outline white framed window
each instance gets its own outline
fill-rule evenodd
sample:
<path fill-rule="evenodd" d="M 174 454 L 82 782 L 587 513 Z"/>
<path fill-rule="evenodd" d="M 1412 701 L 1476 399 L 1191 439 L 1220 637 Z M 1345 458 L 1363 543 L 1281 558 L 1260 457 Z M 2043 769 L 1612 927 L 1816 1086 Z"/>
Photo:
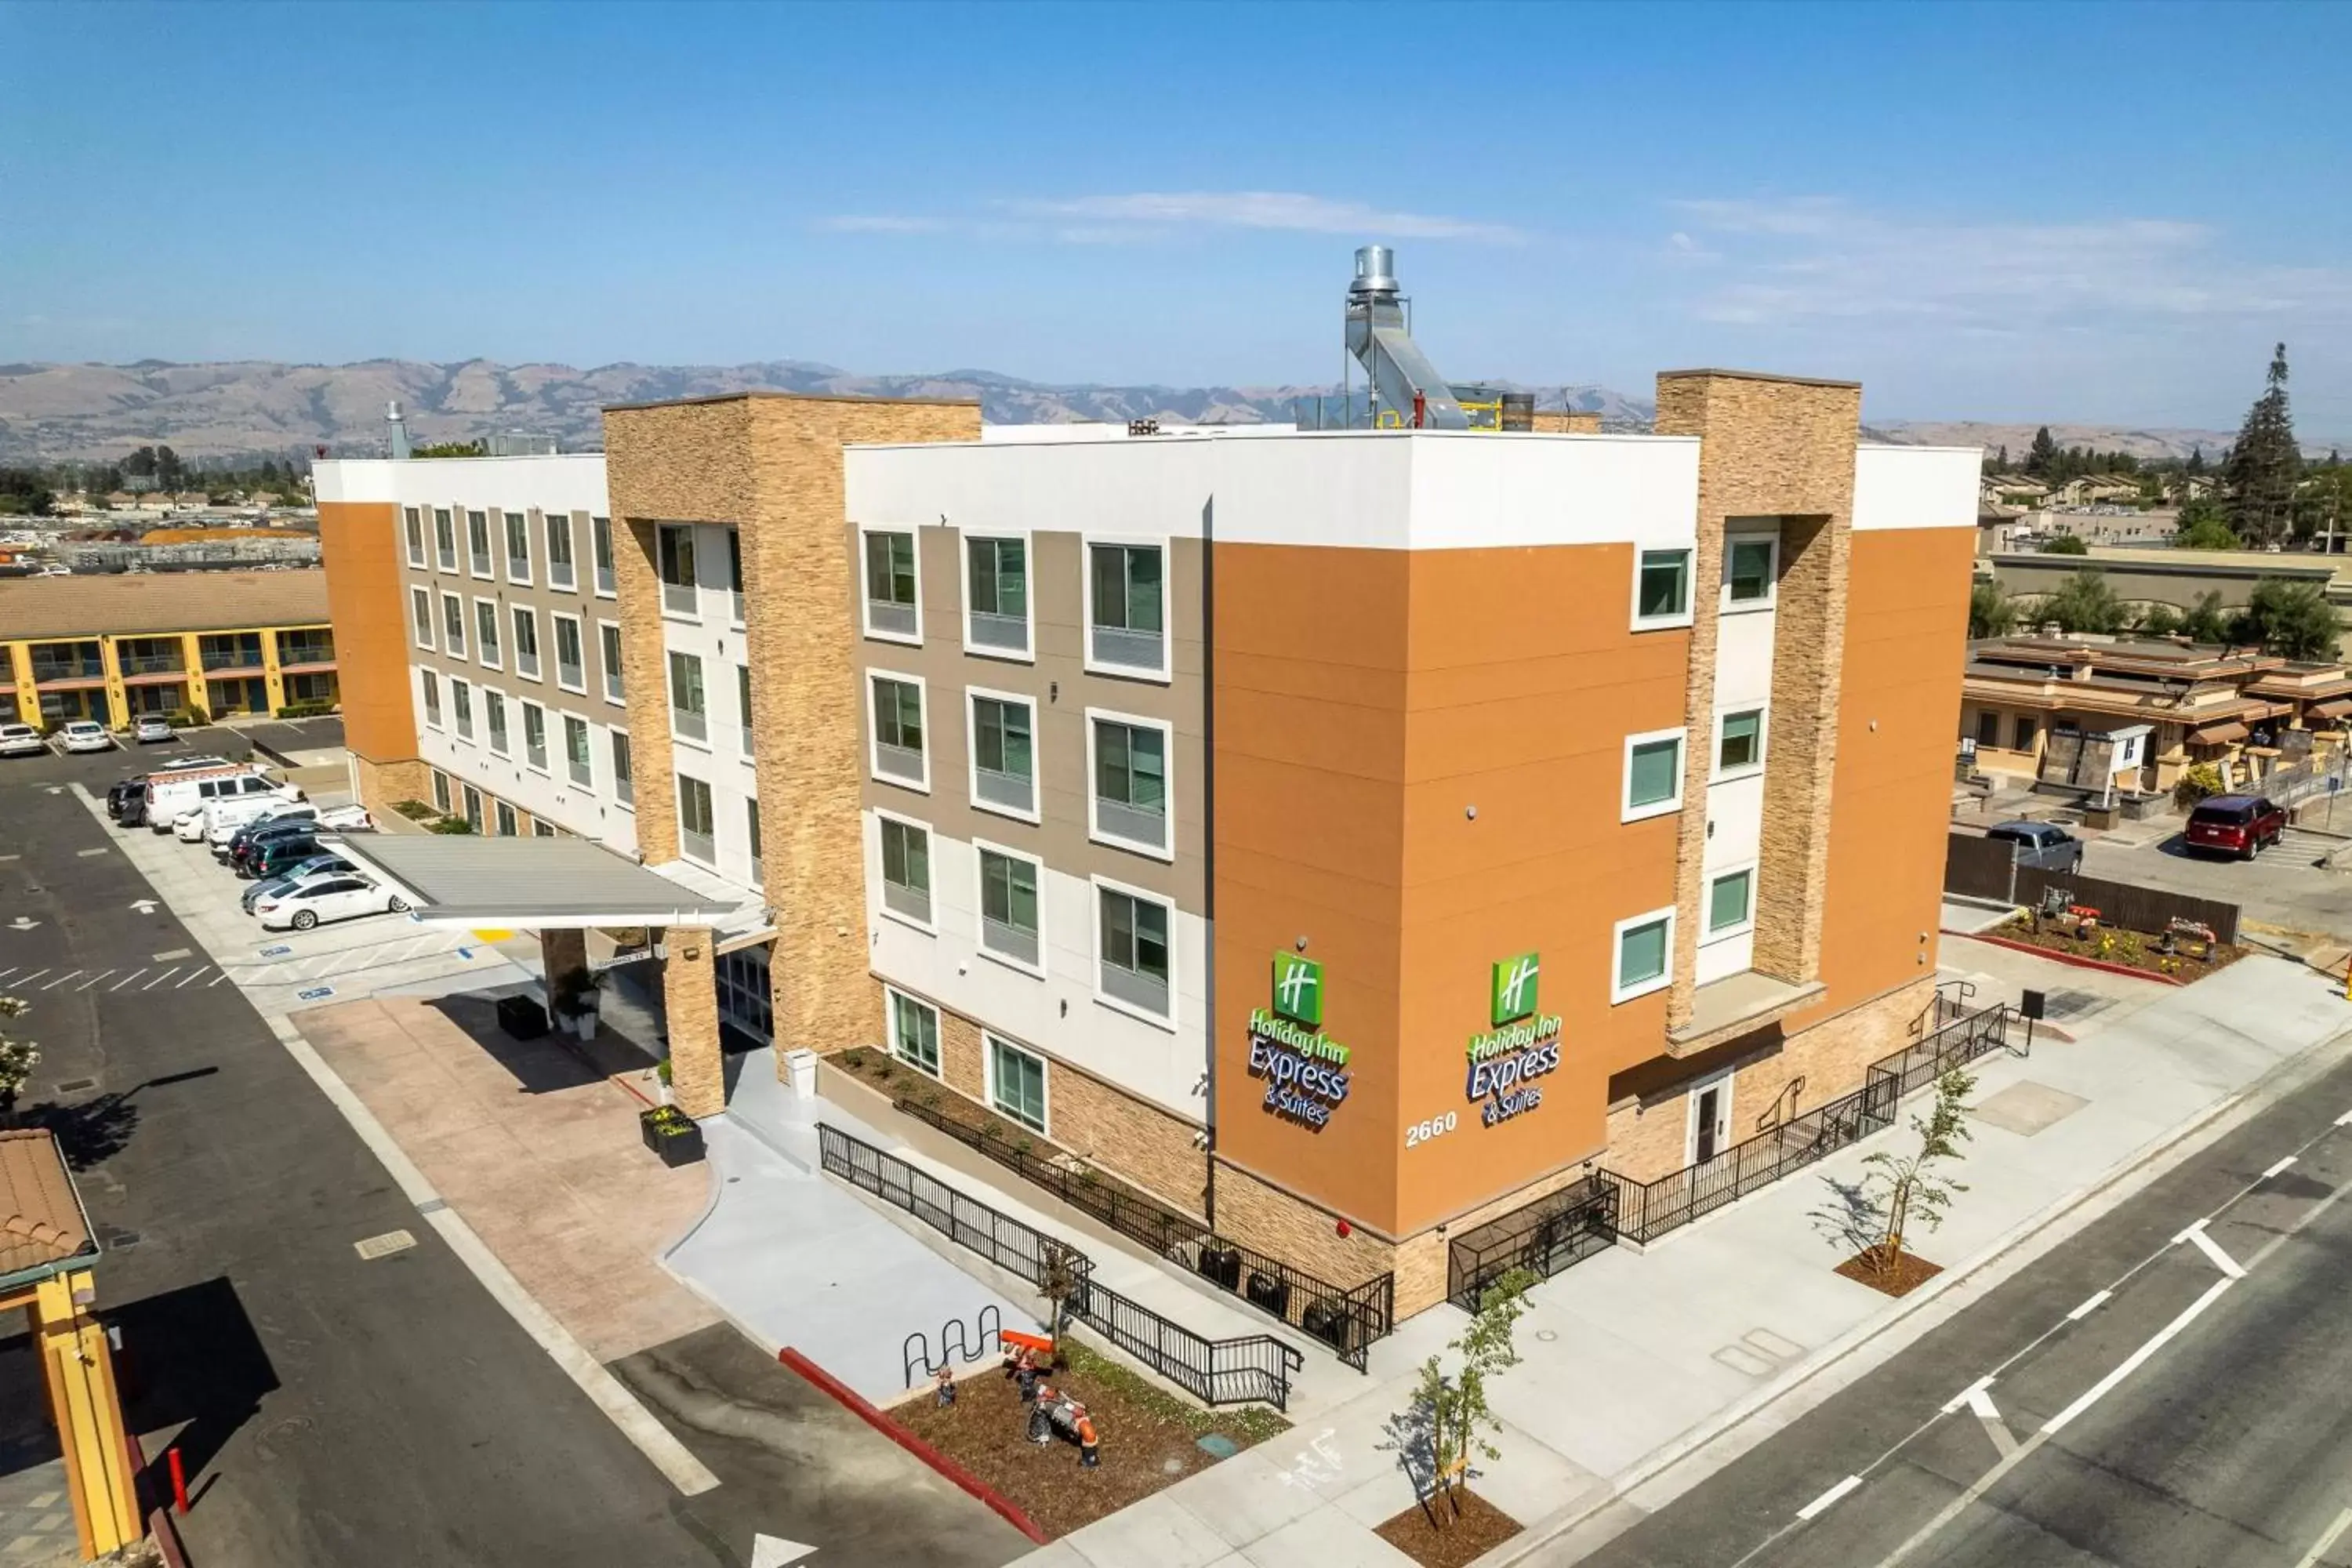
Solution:
<path fill-rule="evenodd" d="M 418 669 L 425 722 L 430 728 L 438 730 L 443 728 L 443 712 L 438 676 L 434 670 L 427 668 Z"/>
<path fill-rule="evenodd" d="M 552 824 L 542 818 L 534 817 L 532 824 L 532 837 L 537 837 L 551 838 L 558 837 L 558 830 Z"/>
<path fill-rule="evenodd" d="M 1167 542 L 1087 538 L 1084 540 L 1086 564 L 1083 584 L 1086 641 L 1083 668 L 1093 673 L 1165 680 L 1170 678 Z"/>
<path fill-rule="evenodd" d="M 764 872 L 759 803 L 756 798 L 747 798 L 745 802 L 747 841 L 751 885 L 756 888 L 763 887 Z"/>
<path fill-rule="evenodd" d="M 1635 631 L 1689 626 L 1693 618 L 1692 581 L 1696 552 L 1689 546 L 1636 549 L 1632 626 Z"/>
<path fill-rule="evenodd" d="M 891 1054 L 901 1061 L 936 1078 L 940 1075 L 939 1016 L 935 1008 L 894 988 L 885 988 Z"/>
<path fill-rule="evenodd" d="M 706 748 L 709 742 L 708 701 L 703 681 L 702 662 L 698 655 L 672 648 L 667 655 L 672 731 L 675 737 Z"/>
<path fill-rule="evenodd" d="M 501 756 L 510 755 L 506 697 L 500 692 L 484 686 L 482 693 L 487 740 L 492 752 Z"/>
<path fill-rule="evenodd" d="M 593 784 L 593 771 L 590 725 L 585 719 L 567 713 L 562 718 L 568 775 L 573 786 L 592 790 Z"/>
<path fill-rule="evenodd" d="M 656 528 L 656 565 L 664 615 L 698 619 L 699 607 L 694 527 L 689 524 L 663 524 Z"/>
<path fill-rule="evenodd" d="M 625 704 L 625 679 L 621 627 L 616 622 L 600 621 L 598 625 L 603 668 L 604 694 L 606 700 L 615 704 Z"/>
<path fill-rule="evenodd" d="M 1172 822 L 1173 727 L 1162 721 L 1087 708 L 1089 834 L 1095 840 L 1167 860 L 1175 858 Z"/>
<path fill-rule="evenodd" d="M 471 688 L 466 680 L 452 677 L 450 682 L 451 712 L 456 732 L 460 739 L 471 741 L 475 734 Z"/>
<path fill-rule="evenodd" d="M 1776 597 L 1779 538 L 1777 532 L 1730 531 L 1725 537 L 1720 609 L 1728 614 L 1771 608 Z"/>
<path fill-rule="evenodd" d="M 873 778 L 924 792 L 929 789 L 928 749 L 925 744 L 925 681 L 919 677 L 875 669 L 868 676 L 869 768 Z"/>
<path fill-rule="evenodd" d="M 412 567 L 421 569 L 425 566 L 426 559 L 421 511 L 417 507 L 406 507 L 403 509 L 407 563 Z"/>
<path fill-rule="evenodd" d="M 740 531 L 738 528 L 730 527 L 726 530 L 730 574 L 730 624 L 740 630 L 745 626 L 746 604 Z"/>
<path fill-rule="evenodd" d="M 454 658 L 466 658 L 467 636 L 464 603 L 457 594 L 444 593 L 442 596 L 443 618 L 443 650 Z"/>
<path fill-rule="evenodd" d="M 436 507 L 433 510 L 437 570 L 446 574 L 455 574 L 457 570 L 456 538 L 453 516 L 450 509 Z"/>
<path fill-rule="evenodd" d="M 1714 779 L 1721 780 L 1750 776 L 1763 770 L 1767 741 L 1768 713 L 1764 705 L 1727 710 L 1716 715 Z"/>
<path fill-rule="evenodd" d="M 499 606 L 495 600 L 478 598 L 473 601 L 475 615 L 475 642 L 477 661 L 488 668 L 499 669 L 502 664 L 501 638 L 499 633 Z"/>
<path fill-rule="evenodd" d="M 544 774 L 551 770 L 545 710 L 538 703 L 524 700 L 520 702 L 524 744 L 524 755 L 527 766 Z"/>
<path fill-rule="evenodd" d="M 966 555 L 966 652 L 978 656 L 1028 660 L 1034 659 L 1034 626 L 1029 582 L 1030 542 L 1026 536 L 967 537 L 964 542 Z"/>
<path fill-rule="evenodd" d="M 914 530 L 861 529 L 863 632 L 869 638 L 919 645 L 922 639 L 922 621 L 919 589 L 919 537 Z"/>
<path fill-rule="evenodd" d="M 612 523 L 609 517 L 593 516 L 591 520 L 594 593 L 598 597 L 612 598 L 616 596 L 616 579 Z"/>
<path fill-rule="evenodd" d="M 410 589 L 412 614 L 413 636 L 416 647 L 430 650 L 436 647 L 431 595 L 427 589 L 418 586 Z"/>
<path fill-rule="evenodd" d="M 1612 1005 L 1616 1005 L 1671 985 L 1675 912 L 1672 905 L 1616 921 L 1612 931 Z"/>
<path fill-rule="evenodd" d="M 877 815 L 882 882 L 880 899 L 884 912 L 928 932 L 935 931 L 930 865 L 930 833 L 926 824 L 877 810 Z"/>
<path fill-rule="evenodd" d="M 582 623 L 577 616 L 550 612 L 555 654 L 557 684 L 564 690 L 584 695 L 586 690 Z"/>
<path fill-rule="evenodd" d="M 707 782 L 681 773 L 676 775 L 680 854 L 716 869 L 715 817 L 712 793 Z"/>
<path fill-rule="evenodd" d="M 500 837 L 517 837 L 519 833 L 519 818 L 515 806 L 503 800 L 495 802 L 495 833 Z"/>
<path fill-rule="evenodd" d="M 737 687 L 740 751 L 747 762 L 755 758 L 751 673 L 749 665 L 737 665 Z"/>
<path fill-rule="evenodd" d="M 572 515 L 567 510 L 550 509 L 543 513 L 547 542 L 547 577 L 551 588 L 572 590 L 576 584 L 576 558 Z"/>
<path fill-rule="evenodd" d="M 1629 734 L 1625 740 L 1621 821 L 1631 822 L 1672 813 L 1681 808 L 1685 730 L 1677 728 Z"/>
<path fill-rule="evenodd" d="M 992 1034 L 986 1035 L 988 1063 L 988 1100 L 992 1109 L 1042 1135 L 1046 1133 L 1049 1121 L 1048 1110 L 1047 1067 L 1044 1058 Z"/>
<path fill-rule="evenodd" d="M 1174 1028 L 1173 947 L 1174 908 L 1168 900 L 1143 889 L 1097 876 L 1092 879 L 1096 895 L 1097 1001 L 1113 1008 L 1163 1027 Z"/>
<path fill-rule="evenodd" d="M 509 510 L 502 514 L 509 580 L 517 584 L 529 584 L 532 582 L 532 551 L 528 514 Z"/>
<path fill-rule="evenodd" d="M 482 830 L 484 820 L 482 797 L 480 792 L 471 784 L 461 785 L 462 815 L 478 834 Z"/>
<path fill-rule="evenodd" d="M 1752 862 L 1739 866 L 1721 868 L 1708 874 L 1703 910 L 1703 942 L 1738 936 L 1753 929 L 1755 888 L 1757 866 Z"/>
<path fill-rule="evenodd" d="M 431 784 L 432 802 L 436 810 L 445 815 L 449 814 L 453 806 L 448 777 L 439 770 L 431 770 Z"/>
<path fill-rule="evenodd" d="M 974 838 L 979 893 L 979 945 L 983 952 L 1032 974 L 1044 975 L 1045 949 L 1042 931 L 1042 887 L 1045 874 L 1042 862 L 1015 849 Z"/>
<path fill-rule="evenodd" d="M 492 579 L 495 574 L 490 530 L 487 512 L 477 510 L 467 510 L 466 513 L 468 552 L 472 576 L 482 579 Z"/>
<path fill-rule="evenodd" d="M 1034 700 L 1023 695 L 972 687 L 967 689 L 970 712 L 967 726 L 971 799 L 974 807 L 1035 824 L 1039 821 Z"/>
<path fill-rule="evenodd" d="M 511 607 L 513 625 L 513 668 L 519 675 L 533 679 L 541 679 L 541 652 L 536 608 L 517 604 Z"/>
<path fill-rule="evenodd" d="M 634 789 L 633 761 L 628 732 L 616 727 L 609 730 L 614 801 L 622 808 L 634 812 Z"/>

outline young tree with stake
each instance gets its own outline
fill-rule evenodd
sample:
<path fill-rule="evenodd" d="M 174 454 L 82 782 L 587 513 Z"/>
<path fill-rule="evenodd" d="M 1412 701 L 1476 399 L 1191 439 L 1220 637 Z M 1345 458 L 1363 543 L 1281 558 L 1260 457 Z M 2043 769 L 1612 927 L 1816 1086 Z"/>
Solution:
<path fill-rule="evenodd" d="M 1914 1115 L 1910 1124 L 1920 1143 L 1908 1156 L 1880 1151 L 1864 1161 L 1879 1236 L 1864 1255 L 1874 1273 L 1884 1276 L 1897 1271 L 1912 1223 L 1931 1230 L 1938 1228 L 1953 1196 L 1969 1189 L 1932 1168 L 1937 1161 L 1964 1159 L 1958 1145 L 1972 1137 L 1965 1122 L 1965 1100 L 1976 1086 L 1973 1077 L 1955 1068 L 1937 1080 L 1935 1103 L 1925 1117 Z"/>
<path fill-rule="evenodd" d="M 1459 1495 L 1473 1450 L 1491 1461 L 1501 1456 L 1486 1434 L 1500 1432 L 1500 1424 L 1487 1403 L 1488 1383 L 1518 1363 L 1513 1341 L 1516 1322 L 1527 1309 L 1526 1295 L 1538 1278 L 1527 1268 L 1512 1268 L 1485 1289 L 1468 1328 L 1446 1348 L 1462 1357 L 1460 1372 L 1449 1379 L 1435 1354 L 1424 1362 L 1413 1401 L 1427 1416 L 1432 1476 L 1429 1496 L 1423 1500 L 1433 1523 L 1441 1525 L 1461 1512 Z M 1450 1513 L 1441 1516 L 1430 1505 L 1441 1494 L 1447 1500 Z"/>

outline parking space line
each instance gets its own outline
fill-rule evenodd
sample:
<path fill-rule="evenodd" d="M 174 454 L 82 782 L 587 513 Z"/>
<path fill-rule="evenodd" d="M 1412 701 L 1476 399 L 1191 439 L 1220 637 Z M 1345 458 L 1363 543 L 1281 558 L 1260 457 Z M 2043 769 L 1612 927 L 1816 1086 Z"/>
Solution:
<path fill-rule="evenodd" d="M 231 978 L 227 971 L 224 970 L 206 984 L 205 988 L 210 989 Z"/>
<path fill-rule="evenodd" d="M 183 988 L 209 971 L 209 966 L 198 966 L 172 988 L 175 989 Z"/>
<path fill-rule="evenodd" d="M 153 989 L 179 971 L 176 965 L 163 971 L 141 989 L 144 991 Z"/>
<path fill-rule="evenodd" d="M 148 971 L 143 967 L 133 971 L 114 985 L 109 988 L 110 992 L 119 991 Z"/>
<path fill-rule="evenodd" d="M 110 974 L 117 973 L 115 969 L 110 968 L 95 974 L 75 989 L 79 992 L 86 992 Z"/>
<path fill-rule="evenodd" d="M 50 965 L 24 975 L 18 980 L 15 984 L 20 986 L 28 985 L 30 982 L 50 973 Z"/>
<path fill-rule="evenodd" d="M 16 969 L 22 966 L 10 966 L 9 968 L 0 971 L 0 980 L 5 980 L 7 975 L 16 973 Z"/>
<path fill-rule="evenodd" d="M 85 972 L 78 967 L 58 977 L 41 988 L 45 990 L 53 989 Z"/>

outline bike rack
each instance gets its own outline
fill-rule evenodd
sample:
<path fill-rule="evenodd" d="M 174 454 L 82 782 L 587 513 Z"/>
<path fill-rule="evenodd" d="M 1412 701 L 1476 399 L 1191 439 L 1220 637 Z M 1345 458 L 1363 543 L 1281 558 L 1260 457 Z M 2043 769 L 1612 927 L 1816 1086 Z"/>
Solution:
<path fill-rule="evenodd" d="M 941 1367 L 951 1365 L 959 1354 L 966 1365 L 982 1360 L 997 1346 L 1002 1331 L 1002 1316 L 997 1304 L 984 1303 L 976 1315 L 971 1330 L 977 1337 L 977 1343 L 966 1339 L 966 1326 L 961 1317 L 945 1321 L 939 1337 L 940 1353 L 935 1361 L 929 1353 L 929 1337 L 921 1331 L 911 1331 L 902 1342 L 902 1373 L 907 1386 L 913 1389 L 920 1381 L 933 1377 Z"/>

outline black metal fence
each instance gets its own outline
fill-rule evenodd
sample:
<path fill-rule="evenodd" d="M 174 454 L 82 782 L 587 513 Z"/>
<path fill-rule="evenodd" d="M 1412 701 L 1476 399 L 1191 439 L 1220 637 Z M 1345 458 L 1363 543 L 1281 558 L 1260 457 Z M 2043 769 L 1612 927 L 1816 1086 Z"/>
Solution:
<path fill-rule="evenodd" d="M 1285 1409 L 1292 1373 L 1304 1366 L 1302 1354 L 1268 1333 L 1212 1342 L 1092 1279 L 1093 1262 L 1080 1251 L 957 1191 L 908 1163 L 822 1122 L 818 1128 L 822 1167 L 827 1172 L 918 1217 L 955 1242 L 1035 1285 L 1044 1286 L 1051 1261 L 1063 1264 L 1072 1286 L 1069 1313 L 1153 1371 L 1211 1405 L 1261 1403 Z"/>
<path fill-rule="evenodd" d="M 914 1101 L 896 1100 L 895 1108 L 963 1142 L 1121 1234 L 1335 1350 L 1345 1365 L 1367 1372 L 1369 1346 L 1393 1328 L 1393 1274 L 1384 1273 L 1349 1288 L 1338 1287 L 1213 1233 L 1200 1222 L 1152 1201 L 1116 1182 L 1041 1157 L 1014 1141 L 975 1128 Z"/>
<path fill-rule="evenodd" d="M 1710 1158 L 1644 1184 L 1602 1169 L 1576 1185 L 1451 1239 L 1449 1246 L 1449 1299 L 1470 1310 L 1486 1286 L 1512 1268 L 1525 1268 L 1547 1278 L 1621 1238 L 1644 1245 L 1894 1124 L 1901 1099 L 1968 1062 L 2008 1045 L 2012 1009 L 2004 1003 L 1954 1020 L 1868 1068 L 1862 1087 L 1844 1097 L 1765 1130 Z"/>
<path fill-rule="evenodd" d="M 1617 1189 L 1614 1179 L 1598 1173 L 1525 1207 L 1449 1239 L 1448 1300 L 1472 1312 L 1489 1286 L 1513 1268 L 1527 1268 L 1545 1279 L 1615 1243 Z"/>

